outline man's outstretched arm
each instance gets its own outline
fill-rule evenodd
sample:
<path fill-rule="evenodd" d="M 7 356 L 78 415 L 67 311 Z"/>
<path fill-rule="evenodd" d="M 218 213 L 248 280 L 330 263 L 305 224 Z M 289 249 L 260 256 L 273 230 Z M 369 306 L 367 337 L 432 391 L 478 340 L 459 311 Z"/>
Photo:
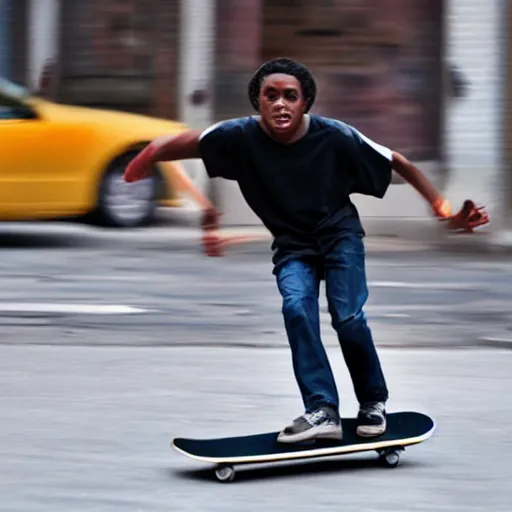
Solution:
<path fill-rule="evenodd" d="M 150 177 L 152 173 L 152 166 L 158 161 L 171 161 L 200 158 L 199 144 L 201 132 L 197 131 L 188 131 L 179 135 L 159 137 L 146 146 L 128 165 L 124 174 L 125 181 L 133 182 Z M 230 244 L 241 243 L 249 241 L 255 237 L 246 236 L 220 235 L 219 214 L 214 206 L 198 189 L 182 168 L 175 166 L 173 170 L 173 179 L 179 184 L 181 189 L 186 191 L 195 199 L 202 210 L 201 226 L 203 230 L 202 243 L 206 254 L 210 256 L 218 256 L 222 254 L 222 249 Z"/>
<path fill-rule="evenodd" d="M 392 168 L 419 192 L 431 206 L 434 215 L 440 219 L 448 220 L 448 226 L 450 229 L 467 231 L 472 232 L 474 228 L 487 224 L 490 220 L 483 206 L 477 208 L 473 201 L 465 200 L 463 207 L 454 215 L 451 208 L 450 202 L 440 194 L 427 178 L 423 172 L 419 169 L 403 155 L 397 152 L 392 152 Z"/>
<path fill-rule="evenodd" d="M 154 140 L 143 149 L 130 163 L 125 170 L 124 177 L 125 181 L 130 182 L 134 182 L 151 176 L 152 166 L 159 161 L 171 161 L 200 158 L 199 145 L 200 132 L 196 130 L 191 130 L 180 134 L 171 136 L 163 136 Z"/>
<path fill-rule="evenodd" d="M 442 218 L 451 216 L 451 209 L 450 204 L 436 189 L 427 178 L 423 172 L 419 169 L 403 155 L 397 152 L 392 152 L 392 166 L 395 171 L 420 193 L 431 206 L 435 215 Z"/>
<path fill-rule="evenodd" d="M 129 164 L 125 170 L 124 175 L 125 182 L 133 182 L 150 177 L 152 173 L 152 167 L 156 162 L 163 161 L 173 161 L 200 158 L 199 147 L 200 131 L 188 131 L 178 135 L 159 137 L 146 146 Z M 183 168 L 176 165 L 172 167 L 172 177 L 173 183 L 176 188 L 185 192 L 195 201 L 202 210 L 206 210 L 213 207 L 211 203 L 198 189 Z"/>

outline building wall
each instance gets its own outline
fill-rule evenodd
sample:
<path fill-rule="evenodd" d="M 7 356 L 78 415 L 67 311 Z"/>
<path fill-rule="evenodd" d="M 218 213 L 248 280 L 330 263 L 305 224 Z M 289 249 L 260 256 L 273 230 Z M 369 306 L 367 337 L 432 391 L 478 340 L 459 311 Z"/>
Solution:
<path fill-rule="evenodd" d="M 215 0 L 182 0 L 181 5 L 180 34 L 180 49 L 181 47 L 178 92 L 179 118 L 190 127 L 196 129 L 204 129 L 214 122 L 214 69 L 216 17 Z M 210 184 L 204 166 L 200 160 L 187 160 L 182 163 L 195 184 L 204 193 L 209 194 Z"/>
<path fill-rule="evenodd" d="M 63 2 L 61 12 L 61 35 L 59 57 L 59 82 L 58 99 L 64 102 L 139 112 L 166 118 L 176 118 L 178 114 L 178 95 L 180 40 L 180 0 L 175 0 L 90 0 L 86 2 Z"/>
<path fill-rule="evenodd" d="M 368 136 L 387 146 L 406 153 L 414 160 L 428 161 L 438 159 L 440 142 L 439 131 L 440 120 L 442 0 L 378 0 L 311 2 L 304 0 L 284 3 L 280 0 L 263 0 L 261 60 L 265 60 L 285 55 L 305 63 L 315 75 L 318 92 L 313 111 L 318 114 L 338 118 L 355 126 Z"/>
<path fill-rule="evenodd" d="M 28 20 L 29 0 L 7 0 L 9 16 L 8 21 L 9 25 L 9 29 L 6 34 L 9 39 L 9 51 L 7 56 L 9 69 L 9 79 L 21 85 L 28 86 L 27 62 L 28 56 Z"/>
<path fill-rule="evenodd" d="M 504 11 L 502 30 L 504 33 L 503 39 L 504 43 L 505 62 L 504 67 L 505 80 L 503 93 L 505 106 L 504 111 L 503 156 L 503 180 L 502 178 L 504 200 L 503 215 L 506 219 L 505 224 L 508 229 L 512 229 L 512 126 L 512 0 L 504 0 Z"/>
<path fill-rule="evenodd" d="M 460 71 L 467 82 L 466 94 L 462 98 L 447 103 L 445 113 L 446 128 L 445 133 L 446 156 L 450 172 L 446 188 L 446 195 L 458 206 L 468 197 L 486 205 L 490 212 L 493 227 L 499 228 L 503 219 L 503 165 L 502 161 L 504 96 L 503 89 L 506 66 L 504 39 L 504 2 L 500 0 L 449 0 L 447 5 L 446 20 L 447 32 L 446 59 Z"/>
<path fill-rule="evenodd" d="M 31 89 L 39 89 L 44 68 L 50 62 L 55 62 L 58 57 L 59 23 L 59 16 L 60 0 L 30 0 L 28 18 L 29 27 L 28 36 L 28 84 Z"/>
<path fill-rule="evenodd" d="M 247 95 L 247 84 L 254 71 L 261 63 L 260 51 L 261 47 L 261 38 L 262 0 L 217 0 L 214 90 L 214 119 L 218 120 L 254 114 Z M 216 178 L 212 185 L 212 198 L 223 212 L 222 223 L 226 225 L 259 225 L 260 221 L 247 206 L 236 183 Z"/>
<path fill-rule="evenodd" d="M 0 0 L 0 77 L 9 78 L 10 74 L 10 25 L 11 14 L 10 7 L 10 0 Z"/>
<path fill-rule="evenodd" d="M 261 48 L 262 0 L 216 0 L 216 37 L 215 60 L 215 110 L 214 114 L 216 120 L 220 120 L 254 113 L 247 97 L 247 84 L 256 67 L 261 64 Z"/>

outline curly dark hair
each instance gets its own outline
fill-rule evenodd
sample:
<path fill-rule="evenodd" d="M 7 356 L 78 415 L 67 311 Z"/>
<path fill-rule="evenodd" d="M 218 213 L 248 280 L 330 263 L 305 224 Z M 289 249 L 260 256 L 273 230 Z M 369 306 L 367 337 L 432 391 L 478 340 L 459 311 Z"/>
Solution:
<path fill-rule="evenodd" d="M 307 102 L 306 112 L 310 110 L 316 98 L 316 83 L 311 73 L 306 67 L 299 63 L 287 58 L 277 58 L 264 63 L 254 74 L 251 79 L 248 86 L 248 93 L 251 104 L 257 112 L 259 109 L 259 94 L 262 82 L 265 77 L 269 75 L 279 73 L 294 76 L 300 83 L 302 88 L 302 92 Z"/>

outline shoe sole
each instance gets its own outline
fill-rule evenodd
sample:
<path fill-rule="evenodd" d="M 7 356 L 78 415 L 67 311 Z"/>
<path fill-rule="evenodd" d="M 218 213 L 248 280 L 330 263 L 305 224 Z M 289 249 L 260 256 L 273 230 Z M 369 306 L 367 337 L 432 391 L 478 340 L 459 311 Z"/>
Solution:
<path fill-rule="evenodd" d="M 374 437 L 382 435 L 386 430 L 386 426 L 385 424 L 382 426 L 374 426 L 376 427 L 368 426 L 358 427 L 356 430 L 356 434 L 361 437 Z"/>
<path fill-rule="evenodd" d="M 285 443 L 295 443 L 320 439 L 324 439 L 341 441 L 343 437 L 341 426 L 336 428 L 330 427 L 327 428 L 323 427 L 314 427 L 303 432 L 295 434 L 280 434 L 277 439 L 278 442 Z"/>

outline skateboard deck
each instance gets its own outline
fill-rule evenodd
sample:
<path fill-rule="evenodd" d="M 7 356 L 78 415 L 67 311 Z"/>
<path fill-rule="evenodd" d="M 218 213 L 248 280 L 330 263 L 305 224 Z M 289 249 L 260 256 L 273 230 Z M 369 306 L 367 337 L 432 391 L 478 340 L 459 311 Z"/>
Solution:
<path fill-rule="evenodd" d="M 377 450 L 380 462 L 389 467 L 394 467 L 398 464 L 401 452 L 408 446 L 423 442 L 431 436 L 435 429 L 435 421 L 427 415 L 417 412 L 395 412 L 387 414 L 387 431 L 380 436 L 371 438 L 362 438 L 356 435 L 357 418 L 342 418 L 343 434 L 343 441 L 321 440 L 289 444 L 277 442 L 278 432 L 273 432 L 233 437 L 206 439 L 174 438 L 171 443 L 171 447 L 180 453 L 199 461 L 215 464 L 215 475 L 219 481 L 233 481 L 235 474 L 233 465 L 270 462 L 330 456 Z"/>

